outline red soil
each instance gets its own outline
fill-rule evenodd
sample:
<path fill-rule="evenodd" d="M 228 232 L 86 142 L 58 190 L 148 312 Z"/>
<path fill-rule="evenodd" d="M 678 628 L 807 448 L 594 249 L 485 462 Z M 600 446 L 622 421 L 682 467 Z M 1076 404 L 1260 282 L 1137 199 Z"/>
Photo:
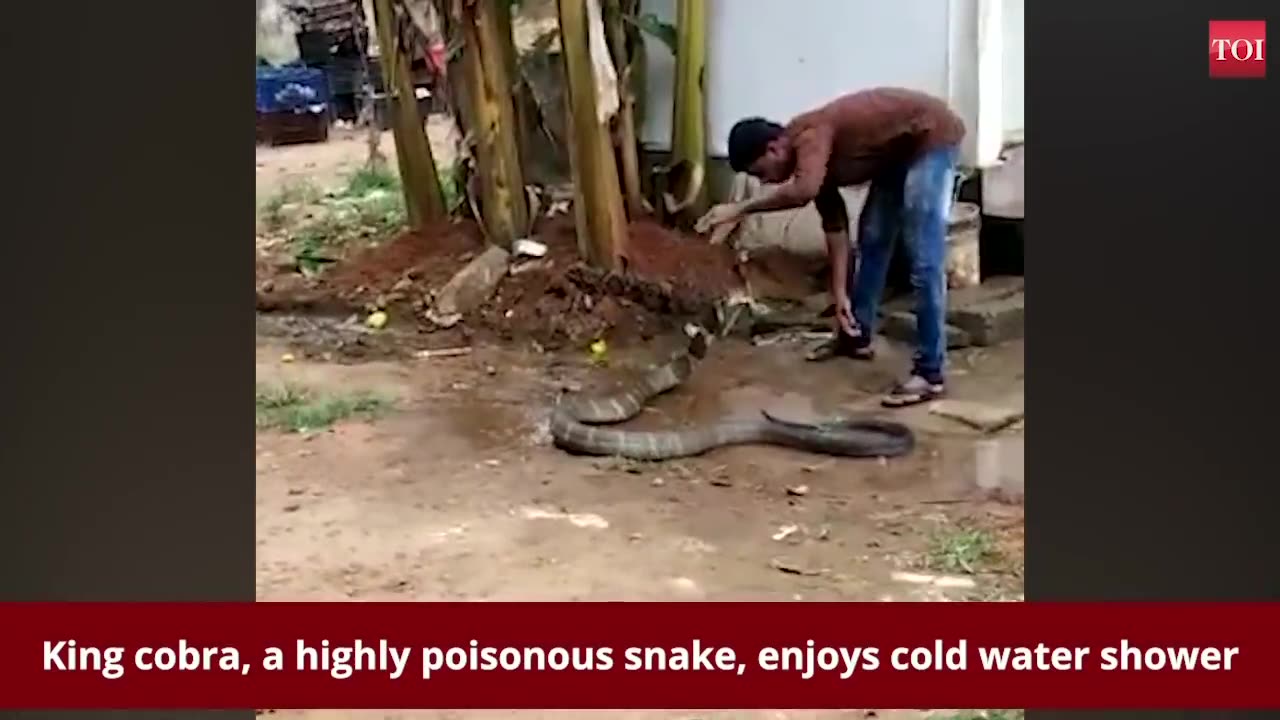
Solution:
<path fill-rule="evenodd" d="M 648 339 L 682 317 L 707 313 L 715 300 L 742 285 L 730 248 L 710 245 L 703 239 L 680 234 L 645 220 L 631 225 L 625 272 L 610 275 L 580 263 L 572 217 L 563 215 L 540 223 L 534 236 L 549 248 L 544 258 L 518 259 L 486 305 L 463 320 L 469 330 L 492 331 L 505 338 L 530 338 L 550 347 L 605 337 L 616 343 Z M 474 221 L 444 223 L 417 233 L 405 233 L 387 243 L 369 248 L 338 263 L 311 288 L 310 294 L 341 302 L 352 308 L 374 305 L 410 307 L 419 318 L 431 295 L 484 248 L 484 239 Z M 260 295 L 259 307 L 267 308 Z"/>

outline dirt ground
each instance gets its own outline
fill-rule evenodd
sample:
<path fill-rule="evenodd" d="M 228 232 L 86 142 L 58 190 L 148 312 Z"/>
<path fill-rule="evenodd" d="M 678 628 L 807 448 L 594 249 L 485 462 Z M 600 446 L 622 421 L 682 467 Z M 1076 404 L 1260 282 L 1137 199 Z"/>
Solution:
<path fill-rule="evenodd" d="M 362 129 L 332 128 L 328 143 L 288 145 L 276 147 L 258 146 L 256 153 L 256 199 L 259 204 L 292 183 L 307 181 L 322 189 L 327 189 L 341 182 L 342 178 L 364 164 L 368 156 L 367 133 Z M 433 155 L 438 164 L 451 164 L 456 156 L 450 134 L 456 131 L 452 123 L 433 117 L 427 124 Z M 391 131 L 380 133 L 379 149 L 394 169 L 395 163 L 395 150 Z"/>
<path fill-rule="evenodd" d="M 392 399 L 392 409 L 374 420 L 343 420 L 326 429 L 302 433 L 260 429 L 257 438 L 257 583 L 259 600 L 629 600 L 940 601 L 1021 599 L 1022 507 L 980 494 L 973 479 L 976 432 L 917 407 L 897 414 L 920 433 L 919 448 L 907 458 L 887 460 L 832 459 L 773 447 L 730 447 L 696 459 L 650 464 L 575 457 L 550 447 L 546 422 L 550 403 L 562 389 L 600 387 L 656 359 L 667 338 L 610 351 L 608 368 L 594 367 L 581 345 L 552 350 L 524 339 L 440 338 L 406 327 L 373 332 L 345 320 L 259 314 L 258 383 L 301 385 L 324 394 L 368 390 Z M 908 365 L 908 348 L 887 343 L 875 363 L 806 363 L 798 340 L 762 344 L 720 339 L 686 386 L 657 400 L 635 424 L 654 428 L 767 409 L 792 417 L 879 411 L 876 396 Z M 954 353 L 951 392 L 958 398 L 1022 407 L 1022 343 Z M 293 176 L 324 184 L 364 161 L 362 135 L 323 144 L 257 151 L 260 200 Z M 921 712 L 840 712 L 684 713 L 609 713 L 619 718 L 696 717 L 774 718 L 919 717 Z M 280 711 L 281 717 L 537 718 L 551 713 L 444 712 L 342 713 Z M 964 566 L 956 537 L 980 537 L 990 544 Z M 463 344 L 471 350 L 455 357 L 413 357 L 414 349 Z M 954 587 L 937 581 L 941 576 L 959 577 Z"/>

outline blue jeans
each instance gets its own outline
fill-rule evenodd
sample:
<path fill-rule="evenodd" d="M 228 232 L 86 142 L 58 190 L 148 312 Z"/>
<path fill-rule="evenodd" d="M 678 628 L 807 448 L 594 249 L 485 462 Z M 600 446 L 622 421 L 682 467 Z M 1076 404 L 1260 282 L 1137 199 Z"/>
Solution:
<path fill-rule="evenodd" d="M 879 303 L 882 297 L 896 234 L 900 232 L 910 261 L 912 283 L 916 296 L 917 347 L 913 360 L 913 373 L 933 382 L 942 382 L 946 347 L 945 321 L 947 284 L 945 273 L 946 242 L 952 201 L 957 150 L 956 146 L 944 146 L 927 152 L 908 165 L 890 170 L 871 182 L 865 204 L 858 220 L 858 249 L 855 269 L 849 273 L 850 295 L 854 316 L 863 332 L 859 344 L 868 344 L 875 331 Z"/>

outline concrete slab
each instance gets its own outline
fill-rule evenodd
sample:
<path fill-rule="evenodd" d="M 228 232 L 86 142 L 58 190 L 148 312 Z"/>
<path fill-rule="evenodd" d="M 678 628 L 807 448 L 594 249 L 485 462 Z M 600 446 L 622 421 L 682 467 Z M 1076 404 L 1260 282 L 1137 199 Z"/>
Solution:
<path fill-rule="evenodd" d="M 1019 338 L 1024 337 L 1025 295 L 1019 292 L 1009 296 L 952 308 L 948 313 L 948 322 L 966 332 L 974 345 L 984 347 Z"/>
<path fill-rule="evenodd" d="M 884 318 L 881 325 L 880 333 L 887 337 L 903 342 L 911 343 L 915 341 L 916 335 L 916 319 L 914 313 L 907 311 L 897 311 Z M 966 331 L 949 323 L 946 328 L 948 349 L 956 349 L 968 347 L 974 343 Z"/>
<path fill-rule="evenodd" d="M 1025 490 L 1025 443 L 1023 433 L 1002 437 L 988 438 L 975 443 L 974 450 L 975 481 L 979 490 L 998 493 L 1013 498 L 1023 497 Z"/>
<path fill-rule="evenodd" d="M 955 310 L 1009 297 L 1023 292 L 1025 287 L 1024 277 L 1003 276 L 988 279 L 978 286 L 949 290 L 947 298 L 949 310 Z M 907 294 L 882 304 L 882 314 L 912 310 L 914 306 L 914 295 Z"/>
<path fill-rule="evenodd" d="M 989 433 L 1006 428 L 1024 417 L 1026 411 L 1017 408 L 970 401 L 948 399 L 935 402 L 930 407 L 930 412 L 936 415 L 957 421 L 981 431 Z"/>

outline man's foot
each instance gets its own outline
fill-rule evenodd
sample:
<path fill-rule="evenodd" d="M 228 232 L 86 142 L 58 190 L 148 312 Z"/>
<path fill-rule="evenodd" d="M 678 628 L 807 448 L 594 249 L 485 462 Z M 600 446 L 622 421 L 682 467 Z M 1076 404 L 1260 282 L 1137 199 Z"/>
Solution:
<path fill-rule="evenodd" d="M 912 375 L 909 379 L 895 386 L 882 400 L 882 405 L 886 407 L 899 408 L 915 405 L 936 399 L 944 395 L 945 387 L 941 380 L 934 382 L 918 375 Z"/>
<path fill-rule="evenodd" d="M 818 362 L 826 361 L 837 357 L 844 357 L 868 361 L 874 359 L 874 352 L 869 345 L 859 345 L 856 340 L 843 333 L 837 333 L 830 339 L 822 342 L 810 350 L 806 355 L 807 361 Z"/>

